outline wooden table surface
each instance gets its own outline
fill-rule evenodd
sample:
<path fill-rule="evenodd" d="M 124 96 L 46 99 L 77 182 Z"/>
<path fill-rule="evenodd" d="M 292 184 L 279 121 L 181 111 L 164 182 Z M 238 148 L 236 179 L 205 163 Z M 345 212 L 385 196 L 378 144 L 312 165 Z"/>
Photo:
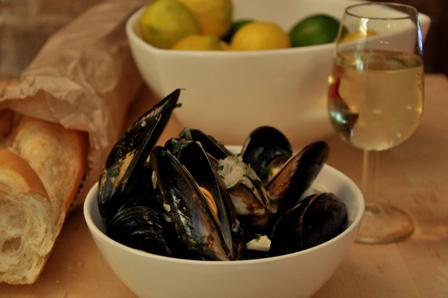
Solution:
<path fill-rule="evenodd" d="M 448 79 L 440 75 L 426 75 L 426 101 L 425 112 L 420 126 L 415 134 L 406 142 L 398 147 L 383 153 L 380 159 L 379 199 L 401 207 L 412 215 L 416 223 L 416 230 L 410 239 L 399 243 L 384 245 L 370 245 L 354 244 L 339 268 L 327 283 L 313 297 L 345 297 L 407 297 L 448 297 L 448 107 Z M 81 210 L 75 210 L 67 220 L 53 252 L 39 280 L 33 286 L 18 286 L 0 285 L 0 297 L 135 297 L 132 293 L 120 282 L 102 258 L 87 230 Z M 345 144 L 336 135 L 327 138 L 332 152 L 328 163 L 344 172 L 359 184 L 361 170 L 361 153 Z M 161 142 L 170 136 L 177 134 L 182 126 L 173 118 L 162 137 Z M 134 108 L 134 112 L 154 103 L 141 101 Z"/>

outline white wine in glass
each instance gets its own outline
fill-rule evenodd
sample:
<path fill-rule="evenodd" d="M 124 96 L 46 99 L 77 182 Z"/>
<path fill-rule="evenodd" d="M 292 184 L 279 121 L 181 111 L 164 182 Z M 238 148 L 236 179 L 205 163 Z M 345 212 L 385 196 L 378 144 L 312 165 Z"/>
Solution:
<path fill-rule="evenodd" d="M 357 238 L 357 242 L 370 243 L 387 243 L 407 238 L 414 230 L 414 225 L 410 216 L 397 208 L 376 202 L 376 176 L 378 164 L 378 153 L 396 146 L 408 139 L 416 131 L 423 111 L 424 99 L 424 76 L 421 34 L 417 11 L 411 6 L 392 3 L 366 3 L 353 5 L 346 8 L 337 40 L 333 71 L 329 79 L 328 108 L 330 118 L 334 128 L 345 141 L 357 148 L 364 150 L 362 186 L 367 202 L 365 215 Z"/>

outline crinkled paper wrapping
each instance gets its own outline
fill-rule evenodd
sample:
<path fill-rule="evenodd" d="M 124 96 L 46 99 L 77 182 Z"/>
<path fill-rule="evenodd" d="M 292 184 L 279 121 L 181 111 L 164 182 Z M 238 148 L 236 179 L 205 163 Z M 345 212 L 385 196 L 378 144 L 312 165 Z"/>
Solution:
<path fill-rule="evenodd" d="M 84 198 L 88 190 L 97 180 L 111 146 L 119 136 L 129 107 L 142 84 L 142 80 L 133 61 L 125 33 L 125 23 L 130 14 L 144 4 L 141 0 L 116 0 L 101 3 L 87 11 L 50 38 L 28 68 L 23 73 L 19 83 L 0 90 L 0 109 L 8 108 L 22 114 L 62 124 L 66 128 L 88 132 L 90 144 L 86 177 L 77 199 Z"/>

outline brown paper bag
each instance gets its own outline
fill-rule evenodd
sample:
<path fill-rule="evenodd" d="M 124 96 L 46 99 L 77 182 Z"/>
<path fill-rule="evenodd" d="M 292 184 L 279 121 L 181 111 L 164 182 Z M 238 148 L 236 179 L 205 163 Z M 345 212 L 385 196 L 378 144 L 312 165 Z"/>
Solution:
<path fill-rule="evenodd" d="M 84 198 L 89 188 L 97 181 L 100 171 L 103 167 L 105 158 L 111 146 L 119 136 L 129 107 L 142 84 L 142 80 L 133 61 L 125 33 L 125 24 L 129 16 L 145 3 L 139 0 L 116 0 L 101 3 L 87 11 L 51 37 L 31 64 L 22 75 L 18 83 L 0 90 L 0 109 L 10 109 L 22 114 L 58 123 L 67 128 L 84 131 L 89 134 L 90 145 L 88 159 L 88 171 L 82 188 L 79 193 L 79 198 Z"/>

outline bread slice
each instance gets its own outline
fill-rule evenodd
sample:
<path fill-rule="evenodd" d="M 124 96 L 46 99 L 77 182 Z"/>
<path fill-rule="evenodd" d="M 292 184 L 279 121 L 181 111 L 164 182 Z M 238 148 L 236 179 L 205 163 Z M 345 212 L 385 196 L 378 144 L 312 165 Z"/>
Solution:
<path fill-rule="evenodd" d="M 28 162 L 40 178 L 49 196 L 53 209 L 54 226 L 58 230 L 63 222 L 66 214 L 83 178 L 86 162 L 86 154 L 87 148 L 85 136 L 77 131 L 64 129 L 61 125 L 40 120 L 28 117 L 23 117 L 15 130 L 11 149 Z"/>
<path fill-rule="evenodd" d="M 0 280 L 9 283 L 28 283 L 33 281 L 41 270 L 54 240 L 52 224 L 48 219 L 51 215 L 51 205 L 46 191 L 40 179 L 28 163 L 19 156 L 7 149 L 0 149 L 0 156 L 0 271 Z"/>
<path fill-rule="evenodd" d="M 12 135 L 12 140 L 7 150 L 3 148 L 0 163 L 0 281 L 12 284 L 27 284 L 34 283 L 40 273 L 61 229 L 67 213 L 79 187 L 85 171 L 87 143 L 84 133 L 65 129 L 60 125 L 23 116 Z"/>

